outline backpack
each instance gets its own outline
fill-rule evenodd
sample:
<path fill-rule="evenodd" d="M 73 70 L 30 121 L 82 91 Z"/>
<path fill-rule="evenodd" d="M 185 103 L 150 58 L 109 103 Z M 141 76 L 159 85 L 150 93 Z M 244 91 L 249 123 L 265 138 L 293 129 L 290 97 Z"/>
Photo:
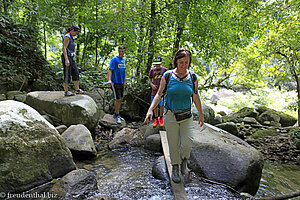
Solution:
<path fill-rule="evenodd" d="M 165 73 L 167 74 L 166 75 L 165 77 L 166 83 L 165 87 L 163 91 L 163 98 L 165 95 L 167 90 L 167 86 L 169 82 L 170 78 L 171 74 L 172 76 L 173 71 L 169 71 Z M 195 86 L 195 83 L 197 79 L 196 75 L 193 71 L 189 71 L 189 73 L 192 79 L 193 87 L 193 91 L 196 95 L 197 91 L 197 90 Z M 182 79 L 186 78 L 186 76 L 182 78 Z"/>

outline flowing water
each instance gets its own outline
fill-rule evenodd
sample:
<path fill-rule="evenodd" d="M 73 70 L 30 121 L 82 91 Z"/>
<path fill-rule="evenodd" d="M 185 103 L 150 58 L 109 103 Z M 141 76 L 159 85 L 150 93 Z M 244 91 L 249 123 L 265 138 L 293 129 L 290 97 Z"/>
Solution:
<path fill-rule="evenodd" d="M 131 199 L 144 200 L 172 200 L 173 197 L 169 182 L 158 180 L 152 177 L 152 167 L 155 161 L 160 155 L 140 148 L 133 148 L 125 151 L 114 151 L 106 153 L 90 163 L 76 163 L 82 167 L 90 166 L 93 171 L 97 174 L 99 192 L 96 197 L 105 199 L 109 197 L 113 199 L 122 199 L 127 200 Z M 277 165 L 269 163 L 265 163 L 260 186 L 255 198 L 259 198 L 275 196 L 295 192 L 300 190 L 300 166 L 288 164 Z M 238 194 L 222 185 L 215 185 L 199 180 L 195 176 L 184 185 L 189 199 L 199 199 L 203 200 L 216 199 L 242 199 Z M 300 199 L 298 196 L 293 199 Z"/>
<path fill-rule="evenodd" d="M 287 164 L 272 164 L 268 162 L 266 162 L 264 167 L 259 189 L 255 197 L 265 197 L 276 196 L 295 192 L 300 191 L 300 167 L 299 165 Z M 300 200 L 300 197 L 295 197 L 297 198 L 292 198 L 295 200 Z"/>
<path fill-rule="evenodd" d="M 108 199 L 108 197 L 116 199 L 133 200 L 172 200 L 173 196 L 169 182 L 155 179 L 152 175 L 152 167 L 156 160 L 161 155 L 139 148 L 133 148 L 125 152 L 116 151 L 110 152 L 110 153 L 98 158 L 94 162 L 87 165 L 82 163 L 76 163 L 84 167 L 90 167 L 97 174 L 99 193 L 95 196 L 99 199 Z M 200 181 L 193 175 L 185 184 L 185 188 L 189 199 L 201 199 L 205 200 L 214 199 L 241 199 L 239 195 L 222 185 L 214 185 L 206 182 Z"/>
<path fill-rule="evenodd" d="M 115 200 L 174 200 L 169 182 L 155 179 L 152 175 L 152 167 L 156 160 L 161 154 L 155 153 L 139 148 L 130 148 L 132 149 L 121 151 L 106 151 L 98 153 L 98 157 L 92 160 L 80 161 L 76 161 L 78 168 L 85 168 L 95 172 L 98 182 L 99 191 L 92 199 Z M 259 198 L 275 196 L 300 191 L 300 166 L 289 164 L 282 164 L 278 165 L 266 162 L 264 167 L 259 189 L 254 198 Z M 222 200 L 242 200 L 241 196 L 227 187 L 222 185 L 211 184 L 194 176 L 185 182 L 185 188 L 189 200 L 211 200 L 215 199 Z M 53 184 L 47 184 L 27 192 L 29 193 L 40 193 L 47 192 Z M 300 200 L 300 196 L 292 199 L 295 200 Z"/>

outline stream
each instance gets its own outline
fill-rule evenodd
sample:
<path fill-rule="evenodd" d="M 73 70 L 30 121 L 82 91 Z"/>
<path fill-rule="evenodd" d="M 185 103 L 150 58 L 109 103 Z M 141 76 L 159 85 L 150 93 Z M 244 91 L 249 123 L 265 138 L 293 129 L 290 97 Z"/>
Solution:
<path fill-rule="evenodd" d="M 99 199 L 144 200 L 174 200 L 170 186 L 168 182 L 155 179 L 152 175 L 152 167 L 156 160 L 161 154 L 145 150 L 142 148 L 130 148 L 132 149 L 121 151 L 105 151 L 95 159 L 88 161 L 76 161 L 78 168 L 85 168 L 94 171 L 96 174 L 98 182 L 99 193 L 94 196 L 93 199 Z M 275 165 L 267 162 L 264 168 L 260 186 L 255 198 L 270 197 L 298 191 L 300 188 L 300 166 L 288 164 Z M 239 194 L 222 185 L 211 184 L 192 175 L 189 179 L 185 181 L 185 187 L 188 199 L 199 199 L 203 200 L 216 199 L 243 199 Z M 300 199 L 298 196 L 293 199 Z"/>
<path fill-rule="evenodd" d="M 98 152 L 98 157 L 91 160 L 75 161 L 78 168 L 84 168 L 94 172 L 97 178 L 99 191 L 93 196 L 88 199 L 93 200 L 174 200 L 169 182 L 155 179 L 152 175 L 152 167 L 158 157 L 163 154 L 157 153 L 140 148 L 131 148 L 127 149 L 110 151 L 106 150 Z M 265 162 L 259 189 L 257 193 L 254 197 L 256 199 L 281 195 L 295 192 L 300 190 L 300 166 L 289 164 L 277 164 Z M 212 184 L 197 177 L 192 173 L 189 178 L 185 179 L 185 188 L 189 200 L 240 200 L 245 199 L 238 193 L 223 185 Z M 48 192 L 53 185 L 52 183 L 45 183 L 45 184 L 24 193 L 39 193 Z M 5 200 L 16 200 L 21 198 L 8 198 Z M 292 199 L 295 200 L 300 200 L 300 196 Z"/>
<path fill-rule="evenodd" d="M 263 171 L 259 189 L 255 197 L 268 197 L 281 195 L 298 191 L 300 191 L 300 167 L 299 165 L 289 164 L 274 164 L 267 162 L 266 161 Z M 292 198 L 295 200 L 300 200 L 300 197 L 295 197 L 297 198 Z"/>

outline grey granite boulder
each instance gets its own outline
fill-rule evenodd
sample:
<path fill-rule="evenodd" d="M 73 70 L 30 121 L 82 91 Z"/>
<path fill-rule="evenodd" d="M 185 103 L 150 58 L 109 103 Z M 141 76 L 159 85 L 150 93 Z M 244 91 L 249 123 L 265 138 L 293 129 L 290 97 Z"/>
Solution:
<path fill-rule="evenodd" d="M 250 117 L 257 118 L 258 114 L 258 113 L 254 108 L 250 108 L 246 107 L 238 111 L 222 117 L 223 122 L 229 122 L 229 121 L 237 123 L 243 122 L 241 121 L 246 117 Z"/>
<path fill-rule="evenodd" d="M 64 139 L 59 134 L 56 129 L 35 110 L 26 104 L 17 101 L 9 100 L 4 101 L 0 101 L 0 185 L 0 191 L 8 193 L 21 192 L 50 181 L 54 178 L 60 177 L 72 170 L 74 170 L 76 167 L 71 154 Z"/>
<path fill-rule="evenodd" d="M 92 136 L 90 132 L 84 125 L 80 124 L 76 125 L 71 125 L 67 130 L 63 132 L 62 136 L 66 141 L 67 144 L 69 148 L 73 153 L 75 155 L 86 156 L 90 157 L 91 156 L 96 156 L 97 152 L 94 144 Z"/>
<path fill-rule="evenodd" d="M 90 97 L 86 95 L 78 95 L 69 97 L 65 97 L 63 91 L 34 91 L 36 92 L 31 92 L 27 94 L 26 102 L 24 102 L 34 108 L 41 113 L 45 112 L 56 117 L 61 120 L 62 124 L 67 126 L 81 124 L 85 125 L 89 130 L 93 131 L 98 123 L 99 115 L 98 108 L 94 100 Z"/>
<path fill-rule="evenodd" d="M 145 141 L 144 144 L 144 148 L 150 150 L 157 152 L 163 152 L 162 145 L 161 141 L 160 134 L 154 134 L 149 136 L 148 136 Z"/>
<path fill-rule="evenodd" d="M 115 134 L 113 140 L 111 141 L 110 142 L 108 146 L 111 149 L 116 149 L 121 148 L 136 147 L 141 146 L 143 143 L 143 134 L 138 130 L 136 130 L 128 128 L 125 128 Z"/>
<path fill-rule="evenodd" d="M 225 131 L 208 124 L 205 124 L 202 128 L 195 122 L 194 135 L 195 133 L 194 144 L 191 154 L 190 161 L 190 167 L 197 175 L 206 177 L 211 180 L 226 184 L 234 188 L 240 192 L 245 192 L 254 195 L 258 189 L 261 177 L 264 163 L 262 154 L 254 148 L 242 140 Z"/>
<path fill-rule="evenodd" d="M 126 126 L 126 121 L 124 120 L 121 121 L 121 124 L 117 124 L 116 121 L 116 119 L 112 116 L 114 115 L 109 114 L 105 114 L 100 120 L 99 122 L 101 125 L 112 129 L 116 132 L 120 130 Z"/>
<path fill-rule="evenodd" d="M 96 177 L 94 173 L 84 169 L 80 169 L 78 170 L 74 170 L 63 176 L 61 180 L 55 183 L 50 192 L 55 194 L 56 199 L 68 199 L 77 200 L 86 199 L 91 196 L 98 192 L 97 184 L 97 180 Z"/>

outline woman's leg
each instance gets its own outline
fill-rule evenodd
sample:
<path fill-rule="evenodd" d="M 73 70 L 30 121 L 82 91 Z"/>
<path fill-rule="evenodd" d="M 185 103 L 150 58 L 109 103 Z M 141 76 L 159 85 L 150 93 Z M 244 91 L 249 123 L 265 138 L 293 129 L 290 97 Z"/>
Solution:
<path fill-rule="evenodd" d="M 170 157 L 171 163 L 172 165 L 179 164 L 181 163 L 180 150 L 180 140 L 179 129 L 179 125 L 176 120 L 174 114 L 170 111 L 168 111 L 164 118 L 164 121 L 166 129 L 167 136 L 169 147 Z"/>
<path fill-rule="evenodd" d="M 193 144 L 193 121 L 192 117 L 180 123 L 180 154 L 181 160 L 185 159 L 189 159 Z"/>

